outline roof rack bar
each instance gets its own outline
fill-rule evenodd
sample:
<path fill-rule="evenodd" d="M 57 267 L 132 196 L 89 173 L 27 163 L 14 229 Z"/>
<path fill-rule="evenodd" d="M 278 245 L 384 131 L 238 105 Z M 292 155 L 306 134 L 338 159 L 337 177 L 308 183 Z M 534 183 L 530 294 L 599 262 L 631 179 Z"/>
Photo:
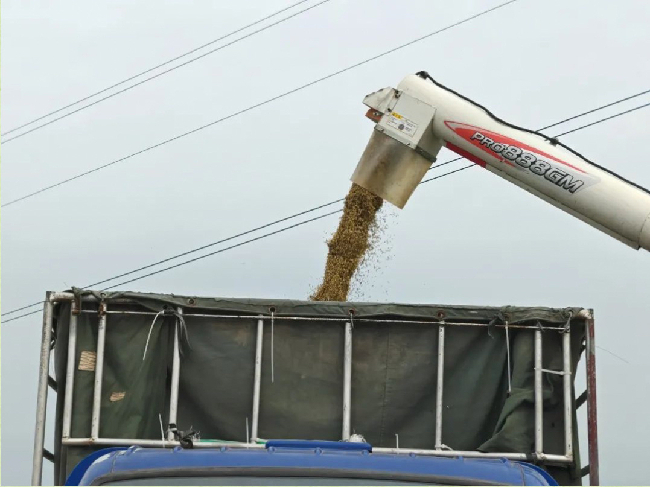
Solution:
<path fill-rule="evenodd" d="M 169 419 L 168 424 L 177 424 L 177 417 L 179 393 L 180 365 L 180 348 L 179 338 L 180 318 L 176 316 L 176 321 L 174 329 L 174 339 L 172 365 L 172 372 L 170 390 Z M 169 429 L 167 433 L 168 440 L 174 440 L 174 433 Z M 183 313 L 183 307 L 177 307 L 177 312 L 180 317 Z"/>
<path fill-rule="evenodd" d="M 344 369 L 343 392 L 343 413 L 342 438 L 345 442 L 350 439 L 351 423 L 351 392 L 352 354 L 352 322 L 345 322 L 344 355 Z"/>
<path fill-rule="evenodd" d="M 62 440 L 62 444 L 68 446 L 89 446 L 93 445 L 100 446 L 132 446 L 151 447 L 170 448 L 180 446 L 180 442 L 176 440 L 171 441 L 163 440 L 140 439 L 104 438 L 70 438 Z M 262 449 L 266 447 L 264 444 L 222 441 L 204 441 L 198 440 L 193 442 L 192 448 L 213 448 L 217 447 L 240 448 L 258 448 Z"/>
<path fill-rule="evenodd" d="M 247 441 L 255 442 L 258 438 L 261 389 L 261 374 L 263 350 L 263 343 L 264 321 L 260 316 L 257 325 L 256 351 L 255 358 L 255 373 L 254 378 L 253 401 L 252 422 L 251 439 L 247 438 Z"/>
<path fill-rule="evenodd" d="M 98 329 L 94 386 L 93 401 L 91 421 L 91 438 L 98 438 L 99 434 L 101 403 L 101 397 L 103 377 L 103 372 L 105 344 L 107 317 L 105 312 L 106 308 L 106 303 L 100 303 Z"/>
<path fill-rule="evenodd" d="M 443 446 L 442 441 L 442 420 L 443 398 L 444 359 L 445 335 L 445 325 L 443 320 L 439 323 L 438 346 L 437 380 L 436 389 L 436 408 L 435 431 L 435 450 L 441 450 Z"/>
<path fill-rule="evenodd" d="M 455 457 L 476 458 L 489 458 L 517 460 L 529 462 L 532 462 L 534 455 L 527 453 L 495 452 L 485 453 L 477 451 L 436 450 L 413 449 L 405 448 L 389 448 L 373 447 L 373 453 L 393 453 L 411 454 L 427 456 Z M 536 460 L 544 464 L 570 464 L 572 460 L 563 455 L 553 454 L 542 454 Z"/>
<path fill-rule="evenodd" d="M 44 306 L 42 332 L 38 387 L 37 392 L 36 423 L 34 440 L 33 463 L 32 476 L 31 481 L 32 485 L 41 485 L 44 449 L 45 426 L 46 418 L 48 389 L 49 363 L 51 348 L 53 316 L 53 305 L 49 300 L 49 294 L 48 292 Z"/>
<path fill-rule="evenodd" d="M 374 453 L 382 453 L 411 454 L 429 456 L 456 457 L 460 456 L 468 458 L 489 458 L 531 461 L 531 454 L 522 453 L 500 452 L 483 453 L 476 451 L 432 450 L 400 448 L 379 448 L 373 448 Z M 101 438 L 94 439 L 90 438 L 73 438 L 62 441 L 64 445 L 73 446 L 71 445 L 124 446 L 161 447 L 173 447 L 181 445 L 178 441 L 171 441 L 135 439 Z M 231 448 L 254 449 L 263 449 L 267 446 L 263 444 L 236 442 L 201 441 L 193 442 L 193 448 L 214 448 L 220 446 Z M 569 464 L 572 460 L 562 455 L 552 454 L 543 454 L 538 460 L 546 464 Z"/>
<path fill-rule="evenodd" d="M 69 330 L 67 360 L 64 399 L 64 405 L 62 423 L 62 437 L 66 438 L 70 437 L 71 431 L 72 407 L 75 375 L 76 355 L 77 329 L 77 314 L 75 308 L 75 303 L 73 300 L 70 312 Z"/>
<path fill-rule="evenodd" d="M 535 418 L 535 452 L 538 456 L 543 454 L 543 405 L 542 382 L 542 330 L 536 329 L 534 337 L 534 396 Z"/>

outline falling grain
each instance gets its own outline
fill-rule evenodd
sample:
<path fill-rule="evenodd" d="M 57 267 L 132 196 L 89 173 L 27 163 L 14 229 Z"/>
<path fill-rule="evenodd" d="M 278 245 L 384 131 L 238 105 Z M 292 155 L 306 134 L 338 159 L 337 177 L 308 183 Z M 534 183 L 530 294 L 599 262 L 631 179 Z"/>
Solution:
<path fill-rule="evenodd" d="M 350 286 L 350 282 L 371 244 L 371 235 L 374 227 L 376 213 L 381 207 L 384 200 L 359 186 L 353 183 L 345 200 L 344 209 L 337 231 L 328 243 L 328 256 L 323 280 L 310 299 L 316 301 L 347 301 Z"/>

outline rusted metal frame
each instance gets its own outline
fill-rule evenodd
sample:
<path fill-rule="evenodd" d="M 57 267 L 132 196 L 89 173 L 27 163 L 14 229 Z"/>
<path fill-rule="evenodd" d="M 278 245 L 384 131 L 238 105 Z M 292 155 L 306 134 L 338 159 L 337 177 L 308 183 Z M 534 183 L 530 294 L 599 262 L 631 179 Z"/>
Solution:
<path fill-rule="evenodd" d="M 263 343 L 264 321 L 261 317 L 258 316 L 256 345 L 254 382 L 253 397 L 252 424 L 251 437 L 247 438 L 247 442 L 257 442 L 259 431 L 259 413 L 260 409 L 261 387 L 262 358 L 263 354 Z"/>
<path fill-rule="evenodd" d="M 593 311 L 590 309 L 590 315 L 587 319 L 585 324 L 586 344 L 586 368 L 587 390 L 587 406 L 588 440 L 589 472 L 589 481 L 590 485 L 600 485 L 599 474 L 599 454 L 597 424 L 597 397 L 596 374 L 595 337 L 595 328 L 594 324 Z"/>
<path fill-rule="evenodd" d="M 41 485 L 43 463 L 45 430 L 47 406 L 48 389 L 49 367 L 51 348 L 53 317 L 53 304 L 49 301 L 49 292 L 44 303 L 42 333 L 37 394 L 36 417 L 36 422 L 34 438 L 33 463 L 31 485 Z"/>

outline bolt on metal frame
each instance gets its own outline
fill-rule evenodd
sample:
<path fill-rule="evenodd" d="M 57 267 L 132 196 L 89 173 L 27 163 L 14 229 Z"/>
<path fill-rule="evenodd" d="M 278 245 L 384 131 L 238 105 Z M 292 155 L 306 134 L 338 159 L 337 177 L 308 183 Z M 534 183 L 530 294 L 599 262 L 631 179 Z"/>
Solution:
<path fill-rule="evenodd" d="M 71 303 L 65 388 L 62 422 L 62 446 L 82 445 L 115 446 L 172 447 L 180 445 L 169 430 L 166 440 L 105 438 L 100 436 L 100 412 L 106 332 L 109 314 L 140 314 L 153 315 L 157 313 L 109 310 L 105 301 L 99 302 L 99 310 L 80 310 L 73 294 L 47 292 L 44 307 L 32 478 L 32 485 L 41 485 L 43 458 L 54 461 L 54 455 L 44 449 L 45 426 L 48 384 L 56 390 L 56 383 L 49 375 L 49 363 L 51 348 L 54 303 L 67 301 Z M 535 459 L 541 463 L 552 464 L 568 464 L 573 462 L 573 411 L 571 380 L 572 376 L 571 367 L 570 327 L 518 326 L 506 323 L 506 328 L 523 328 L 534 332 Z M 78 317 L 82 312 L 98 314 L 98 334 L 90 438 L 71 438 L 71 431 Z M 438 362 L 436 395 L 435 450 L 399 448 L 372 448 L 376 452 L 413 454 L 451 457 L 460 456 L 471 458 L 504 458 L 527 461 L 532 457 L 529 453 L 487 453 L 453 450 L 442 443 L 442 434 L 445 328 L 449 326 L 478 326 L 474 323 L 445 322 L 442 318 L 437 322 L 408 320 L 376 320 L 354 319 L 358 322 L 369 321 L 387 323 L 419 323 L 438 327 Z M 543 453 L 543 419 L 542 380 L 544 372 L 563 376 L 565 450 L 563 455 Z M 580 318 L 585 318 L 587 375 L 588 439 L 590 485 L 599 485 L 598 450 L 596 423 L 596 397 L 594 323 L 592 312 L 585 310 Z M 253 392 L 252 430 L 245 442 L 223 442 L 225 446 L 233 448 L 265 448 L 258 442 L 264 322 L 273 316 L 237 316 L 193 313 L 185 316 L 210 318 L 221 317 L 230 319 L 257 320 L 257 328 Z M 343 404 L 342 439 L 349 440 L 351 432 L 351 409 L 353 324 L 352 315 L 348 318 L 329 318 L 281 317 L 282 320 L 330 321 L 344 324 Z M 562 333 L 563 370 L 557 371 L 542 368 L 542 330 L 552 330 Z M 177 419 L 180 371 L 179 325 L 174 329 L 174 343 L 169 411 L 169 424 L 175 424 Z M 195 448 L 214 448 L 219 442 L 196 442 Z M 133 304 L 127 299 L 113 299 L 112 303 Z M 184 309 L 180 307 L 176 308 L 177 319 L 182 318 Z M 93 297 L 84 297 L 83 301 L 98 301 Z"/>

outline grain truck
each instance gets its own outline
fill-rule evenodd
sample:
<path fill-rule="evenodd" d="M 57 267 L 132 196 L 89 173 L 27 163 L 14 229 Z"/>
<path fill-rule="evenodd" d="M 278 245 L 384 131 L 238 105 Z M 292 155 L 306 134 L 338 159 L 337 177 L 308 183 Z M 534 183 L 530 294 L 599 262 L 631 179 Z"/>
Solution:
<path fill-rule="evenodd" d="M 234 299 L 74 289 L 47 293 L 44 305 L 34 458 L 33 484 L 40 484 L 44 459 L 53 463 L 55 484 L 80 485 L 552 485 L 578 485 L 588 472 L 594 485 L 598 478 L 594 328 L 593 311 L 584 308 L 496 307 L 419 304 L 296 301 L 275 299 Z M 44 449 L 48 389 L 56 390 L 53 449 Z M 589 440 L 586 455 L 579 448 L 576 409 L 587 406 Z M 574 384 L 579 360 L 586 359 L 587 389 L 576 394 Z"/>

